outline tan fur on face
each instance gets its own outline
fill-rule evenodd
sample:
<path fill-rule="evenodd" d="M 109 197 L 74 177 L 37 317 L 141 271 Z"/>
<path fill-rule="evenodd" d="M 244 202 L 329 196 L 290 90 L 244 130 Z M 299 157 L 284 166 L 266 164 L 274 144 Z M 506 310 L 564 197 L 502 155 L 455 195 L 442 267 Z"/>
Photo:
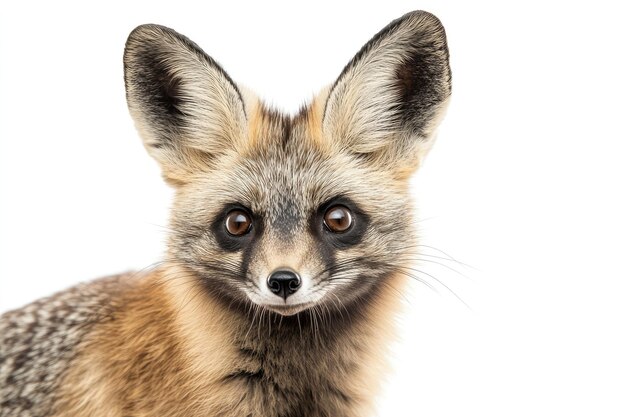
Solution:
<path fill-rule="evenodd" d="M 248 142 L 241 144 L 241 149 L 237 149 L 237 153 L 244 158 L 262 152 L 269 147 L 276 146 L 277 142 L 284 140 L 284 129 L 289 126 L 291 121 L 289 117 L 266 107 L 261 102 L 257 101 L 252 109 L 248 125 Z"/>
<path fill-rule="evenodd" d="M 322 122 L 324 115 L 325 108 L 330 88 L 326 88 L 321 91 L 312 101 L 306 112 L 302 113 L 307 121 L 307 129 L 310 135 L 311 140 L 320 151 L 326 153 L 331 153 L 335 147 L 329 137 L 323 133 Z"/>

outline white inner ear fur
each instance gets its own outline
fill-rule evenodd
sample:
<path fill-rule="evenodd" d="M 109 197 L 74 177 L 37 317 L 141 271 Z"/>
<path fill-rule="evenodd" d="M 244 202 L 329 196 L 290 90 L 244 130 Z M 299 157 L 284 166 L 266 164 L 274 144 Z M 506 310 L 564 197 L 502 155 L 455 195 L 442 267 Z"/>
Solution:
<path fill-rule="evenodd" d="M 398 55 L 401 51 L 390 49 L 379 53 L 371 52 L 346 73 L 330 93 L 327 101 L 323 124 L 323 131 L 335 142 L 342 143 L 349 150 L 356 153 L 370 153 L 386 145 L 385 138 L 398 131 L 399 126 L 392 107 L 399 104 L 397 95 L 394 91 L 394 74 L 395 68 L 394 61 L 400 63 Z"/>
<path fill-rule="evenodd" d="M 125 67 L 127 83 L 127 97 L 131 115 L 149 153 L 160 163 L 165 177 L 176 182 L 183 182 L 193 172 L 203 169 L 213 156 L 235 151 L 247 140 L 248 126 L 247 118 L 258 100 L 252 92 L 245 88 L 234 85 L 220 66 L 187 39 L 170 29 L 154 25 L 139 26 L 130 36 L 125 54 Z M 177 114 L 170 115 L 168 110 L 156 100 L 160 89 L 172 88 L 172 98 Z"/>
<path fill-rule="evenodd" d="M 406 125 L 401 112 L 403 96 L 399 91 L 397 70 L 411 60 L 412 55 L 420 50 L 422 40 L 432 40 L 443 43 L 445 50 L 445 32 L 440 34 L 433 30 L 433 22 L 427 18 L 415 15 L 408 18 L 393 30 L 385 34 L 356 62 L 350 65 L 348 69 L 329 92 L 324 91 L 328 96 L 322 122 L 323 133 L 333 144 L 350 153 L 365 154 L 377 153 L 380 161 L 386 163 L 398 163 L 403 170 L 412 165 L 418 166 L 432 146 L 439 123 L 445 114 L 449 101 L 449 96 L 439 104 L 434 105 L 422 116 L 425 122 L 419 134 L 414 132 Z"/>
<path fill-rule="evenodd" d="M 182 104 L 178 108 L 186 116 L 188 124 L 182 133 L 181 139 L 184 146 L 210 153 L 215 153 L 246 137 L 247 124 L 245 106 L 236 90 L 220 71 L 214 68 L 207 63 L 196 58 L 196 54 L 173 52 L 168 60 L 172 76 L 180 80 Z"/>

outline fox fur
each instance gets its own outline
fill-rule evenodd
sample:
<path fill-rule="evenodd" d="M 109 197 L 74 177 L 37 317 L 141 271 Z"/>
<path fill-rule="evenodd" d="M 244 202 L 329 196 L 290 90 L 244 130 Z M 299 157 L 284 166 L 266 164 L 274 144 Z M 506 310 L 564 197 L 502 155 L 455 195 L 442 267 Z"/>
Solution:
<path fill-rule="evenodd" d="M 0 320 L 0 416 L 110 417 L 159 416 L 359 417 L 372 414 L 373 400 L 385 369 L 384 357 L 403 285 L 416 248 L 408 181 L 432 145 L 436 128 L 446 109 L 452 87 L 445 32 L 437 17 L 417 10 L 394 21 L 372 38 L 342 71 L 337 80 L 295 115 L 282 114 L 268 107 L 251 92 L 236 84 L 213 59 L 187 38 L 170 29 L 155 25 L 140 25 L 129 36 L 123 56 L 128 107 L 149 154 L 159 163 L 165 180 L 175 188 L 166 258 L 151 270 L 115 276 L 80 285 L 6 314 Z M 281 267 L 297 272 L 302 286 L 287 298 L 278 297 L 267 288 L 267 276 Z M 325 227 L 325 212 L 334 205 L 349 209 L 352 221 L 350 229 L 335 234 Z M 234 209 L 246 211 L 252 223 L 245 235 L 234 236 L 225 229 L 225 216 Z"/>

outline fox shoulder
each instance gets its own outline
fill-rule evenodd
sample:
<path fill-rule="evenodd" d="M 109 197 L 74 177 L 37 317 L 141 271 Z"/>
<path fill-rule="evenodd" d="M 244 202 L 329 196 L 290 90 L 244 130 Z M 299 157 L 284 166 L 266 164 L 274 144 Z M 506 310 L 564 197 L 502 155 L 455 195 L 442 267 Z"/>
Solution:
<path fill-rule="evenodd" d="M 49 297 L 34 302 L 22 308 L 4 313 L 0 318 L 0 415 L 4 417 L 28 415 L 49 415 L 54 405 L 56 392 L 64 374 L 69 368 L 85 338 L 96 324 L 104 322 L 111 317 L 112 298 L 125 286 L 124 282 L 128 276 L 118 275 L 79 285 Z"/>

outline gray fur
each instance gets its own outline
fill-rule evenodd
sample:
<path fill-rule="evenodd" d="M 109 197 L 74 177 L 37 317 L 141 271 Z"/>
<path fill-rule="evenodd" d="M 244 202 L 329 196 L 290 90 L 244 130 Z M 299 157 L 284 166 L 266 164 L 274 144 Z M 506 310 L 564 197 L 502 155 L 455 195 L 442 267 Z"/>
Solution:
<path fill-rule="evenodd" d="M 8 312 L 0 316 L 0 417 L 45 416 L 52 413 L 55 401 L 55 393 L 65 372 L 70 366 L 77 353 L 77 349 L 94 324 L 101 322 L 107 315 L 110 297 L 116 290 L 119 284 L 119 277 L 115 276 L 79 285 L 49 297 L 41 299 L 22 308 Z"/>

